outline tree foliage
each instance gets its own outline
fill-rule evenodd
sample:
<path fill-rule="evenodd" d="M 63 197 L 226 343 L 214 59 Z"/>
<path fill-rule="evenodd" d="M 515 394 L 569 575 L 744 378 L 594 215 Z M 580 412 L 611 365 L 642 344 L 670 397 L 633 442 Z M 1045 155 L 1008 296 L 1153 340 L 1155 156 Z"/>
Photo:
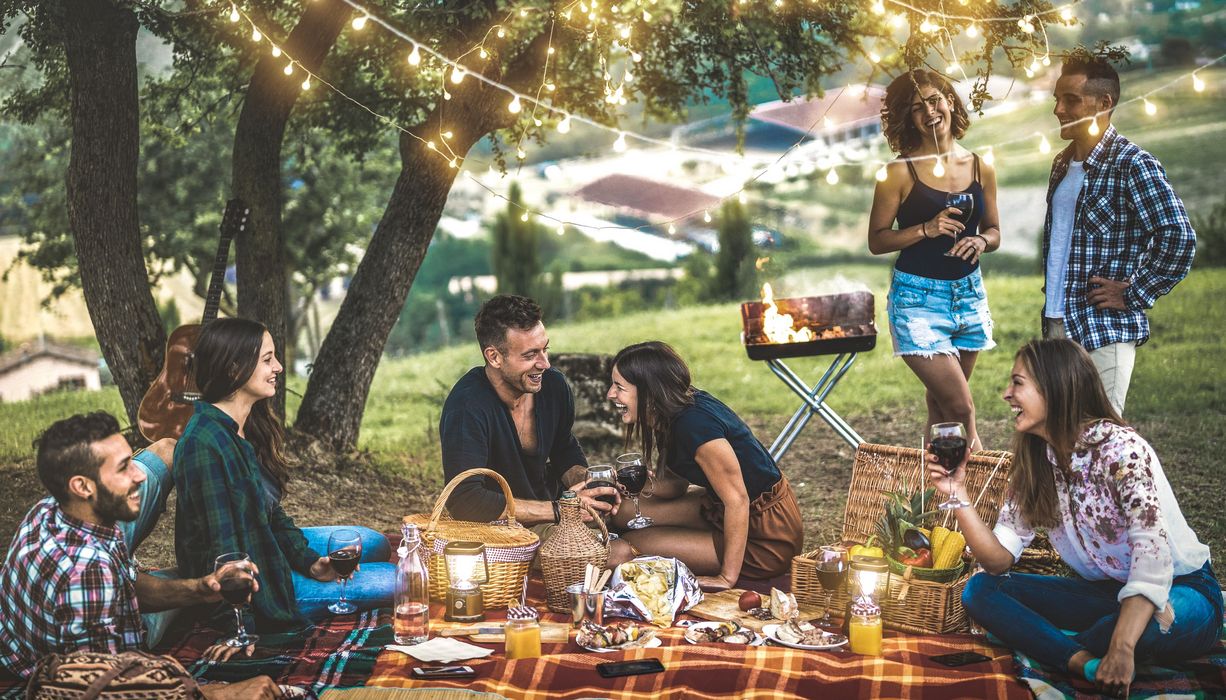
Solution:
<path fill-rule="evenodd" d="M 531 296 L 536 292 L 542 267 L 539 253 L 540 243 L 545 234 L 540 224 L 528 215 L 523 203 L 522 193 L 518 184 L 512 184 L 506 208 L 496 216 L 490 227 L 492 244 L 491 263 L 497 282 L 497 293 Z"/>
<path fill-rule="evenodd" d="M 729 199 L 722 206 L 717 225 L 718 231 L 719 249 L 716 255 L 714 271 L 710 281 L 712 294 L 715 298 L 728 300 L 741 298 L 755 286 L 755 262 L 752 235 L 752 227 L 745 208 L 737 199 Z"/>

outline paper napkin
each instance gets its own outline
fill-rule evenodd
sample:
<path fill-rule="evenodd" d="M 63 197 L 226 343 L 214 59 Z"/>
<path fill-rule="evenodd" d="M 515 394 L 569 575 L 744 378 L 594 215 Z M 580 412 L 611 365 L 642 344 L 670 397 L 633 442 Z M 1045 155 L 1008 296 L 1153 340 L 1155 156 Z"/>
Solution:
<path fill-rule="evenodd" d="M 453 638 L 441 637 L 435 637 L 425 642 L 411 646 L 395 645 L 387 645 L 385 649 L 401 652 L 411 656 L 419 661 L 431 663 L 452 663 L 465 660 L 483 658 L 492 654 L 493 650 L 459 641 Z"/>

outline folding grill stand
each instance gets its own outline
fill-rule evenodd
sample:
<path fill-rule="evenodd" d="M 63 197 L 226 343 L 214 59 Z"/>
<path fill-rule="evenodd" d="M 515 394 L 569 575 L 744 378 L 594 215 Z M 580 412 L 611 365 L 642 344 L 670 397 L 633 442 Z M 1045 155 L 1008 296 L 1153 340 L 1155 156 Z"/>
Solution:
<path fill-rule="evenodd" d="M 801 404 L 772 444 L 769 451 L 773 459 L 778 463 L 815 413 L 818 415 L 841 437 L 854 449 L 865 441 L 841 416 L 825 403 L 826 398 L 850 368 L 858 353 L 851 352 L 838 354 L 817 383 L 810 388 L 803 380 L 780 359 L 767 359 L 766 363 L 779 379 L 803 400 Z"/>

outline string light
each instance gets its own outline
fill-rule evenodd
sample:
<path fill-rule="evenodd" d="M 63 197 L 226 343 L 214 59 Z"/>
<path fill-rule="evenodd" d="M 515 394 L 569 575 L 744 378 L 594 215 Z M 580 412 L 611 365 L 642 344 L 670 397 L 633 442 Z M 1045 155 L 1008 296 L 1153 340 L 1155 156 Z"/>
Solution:
<path fill-rule="evenodd" d="M 871 7 L 871 9 L 874 14 L 881 15 L 885 14 L 886 10 L 883 0 L 876 0 Z"/>
<path fill-rule="evenodd" d="M 839 178 L 836 170 L 833 166 L 828 172 L 825 179 L 829 185 L 835 185 L 839 183 Z"/>
<path fill-rule="evenodd" d="M 1095 115 L 1090 124 L 1088 128 L 1088 132 L 1090 136 L 1096 136 L 1100 133 L 1100 129 L 1099 125 L 1097 121 L 1097 115 Z"/>
<path fill-rule="evenodd" d="M 868 55 L 871 62 L 875 64 L 881 62 L 881 56 L 875 52 L 870 51 Z"/>
<path fill-rule="evenodd" d="M 293 62 L 289 62 L 291 63 L 287 63 L 283 70 L 284 74 L 288 76 L 293 74 L 294 69 Z"/>
<path fill-rule="evenodd" d="M 241 17 L 239 12 L 236 6 L 232 5 L 232 9 L 229 17 L 230 21 L 235 23 L 239 21 Z"/>
<path fill-rule="evenodd" d="M 418 66 L 421 62 L 421 53 L 418 45 L 414 44 L 412 50 L 408 56 L 407 61 L 410 66 Z"/>
<path fill-rule="evenodd" d="M 978 27 L 975 23 L 971 23 L 967 28 L 965 32 L 967 37 L 973 39 L 978 37 L 980 32 Z"/>
<path fill-rule="evenodd" d="M 558 123 L 556 128 L 559 133 L 564 134 L 568 133 L 571 129 L 571 123 L 570 116 L 568 115 Z"/>
<path fill-rule="evenodd" d="M 989 166 L 994 165 L 995 159 L 993 149 L 991 146 L 988 146 L 985 153 L 983 157 L 983 162 Z"/>
<path fill-rule="evenodd" d="M 1205 83 L 1195 71 L 1192 75 L 1192 83 L 1194 91 L 1199 92 L 1203 92 L 1205 89 Z"/>
<path fill-rule="evenodd" d="M 253 29 L 251 37 L 251 41 L 258 43 L 262 38 L 261 32 L 257 29 Z"/>
<path fill-rule="evenodd" d="M 521 216 L 521 218 L 520 216 L 521 221 L 525 222 L 529 221 L 529 215 L 528 211 L 525 210 Z"/>
<path fill-rule="evenodd" d="M 1051 150 L 1051 146 L 1045 136 L 1041 135 L 1040 134 L 1039 151 L 1042 154 L 1048 154 Z"/>
<path fill-rule="evenodd" d="M 618 138 L 616 140 L 613 145 L 613 150 L 618 153 L 624 152 L 627 148 L 626 137 L 625 132 L 619 132 Z"/>
<path fill-rule="evenodd" d="M 352 20 L 351 25 L 354 30 L 362 30 L 366 25 L 369 18 L 370 17 L 364 14 L 356 17 Z"/>
<path fill-rule="evenodd" d="M 556 231 L 557 236 L 564 236 L 565 232 L 565 225 L 560 223 L 558 224 Z"/>
<path fill-rule="evenodd" d="M 744 205 L 748 203 L 747 193 L 742 190 L 738 196 L 738 200 L 741 205 Z"/>
<path fill-rule="evenodd" d="M 1071 8 L 1066 6 L 1060 9 L 1059 14 L 1060 19 L 1065 22 L 1071 22 L 1073 19 L 1073 13 Z"/>
<path fill-rule="evenodd" d="M 271 50 L 271 54 L 274 58 L 281 57 L 282 51 L 279 47 L 274 45 Z"/>
<path fill-rule="evenodd" d="M 709 223 L 713 220 L 708 210 L 703 210 L 703 222 Z"/>
<path fill-rule="evenodd" d="M 883 182 L 887 180 L 888 174 L 886 165 L 882 165 L 875 173 L 875 179 L 879 182 Z"/>
<path fill-rule="evenodd" d="M 675 235 L 676 233 L 676 228 L 674 224 L 673 223 L 669 223 L 667 230 L 669 235 Z"/>
<path fill-rule="evenodd" d="M 453 84 L 460 84 L 464 79 L 466 72 L 462 69 L 454 66 L 451 72 L 450 79 Z"/>
<path fill-rule="evenodd" d="M 517 114 L 521 112 L 522 108 L 520 98 L 517 94 L 510 102 L 507 108 L 509 112 L 513 114 Z"/>
<path fill-rule="evenodd" d="M 1147 99 L 1143 99 L 1144 111 L 1149 116 L 1153 116 L 1157 113 L 1157 108 L 1155 104 Z"/>
<path fill-rule="evenodd" d="M 942 159 L 938 156 L 935 160 L 934 165 L 932 170 L 932 174 L 936 177 L 943 177 L 945 174 L 945 169 L 942 162 Z"/>
<path fill-rule="evenodd" d="M 312 85 L 309 76 L 301 83 L 301 89 L 305 91 L 310 89 Z"/>

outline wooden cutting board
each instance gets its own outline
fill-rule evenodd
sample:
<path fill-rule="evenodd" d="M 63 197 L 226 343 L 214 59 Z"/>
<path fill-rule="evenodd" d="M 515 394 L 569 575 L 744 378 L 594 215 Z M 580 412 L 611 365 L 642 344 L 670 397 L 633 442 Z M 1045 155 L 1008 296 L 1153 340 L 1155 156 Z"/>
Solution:
<path fill-rule="evenodd" d="M 775 619 L 761 620 L 746 612 L 740 610 L 739 605 L 740 595 L 745 592 L 740 589 L 732 589 L 714 593 L 705 594 L 703 601 L 686 612 L 692 615 L 707 620 L 734 622 L 760 633 L 765 625 L 781 622 Z M 822 613 L 820 607 L 803 604 L 799 605 L 800 620 L 807 620 L 820 617 Z M 764 600 L 768 597 L 763 595 Z"/>
<path fill-rule="evenodd" d="M 503 631 L 504 622 L 498 621 L 477 624 L 443 628 L 436 631 L 438 635 L 444 637 L 450 637 L 465 636 L 476 642 L 486 643 L 505 642 L 505 635 Z M 541 622 L 542 643 L 566 643 L 569 639 L 571 625 L 564 623 Z"/>

